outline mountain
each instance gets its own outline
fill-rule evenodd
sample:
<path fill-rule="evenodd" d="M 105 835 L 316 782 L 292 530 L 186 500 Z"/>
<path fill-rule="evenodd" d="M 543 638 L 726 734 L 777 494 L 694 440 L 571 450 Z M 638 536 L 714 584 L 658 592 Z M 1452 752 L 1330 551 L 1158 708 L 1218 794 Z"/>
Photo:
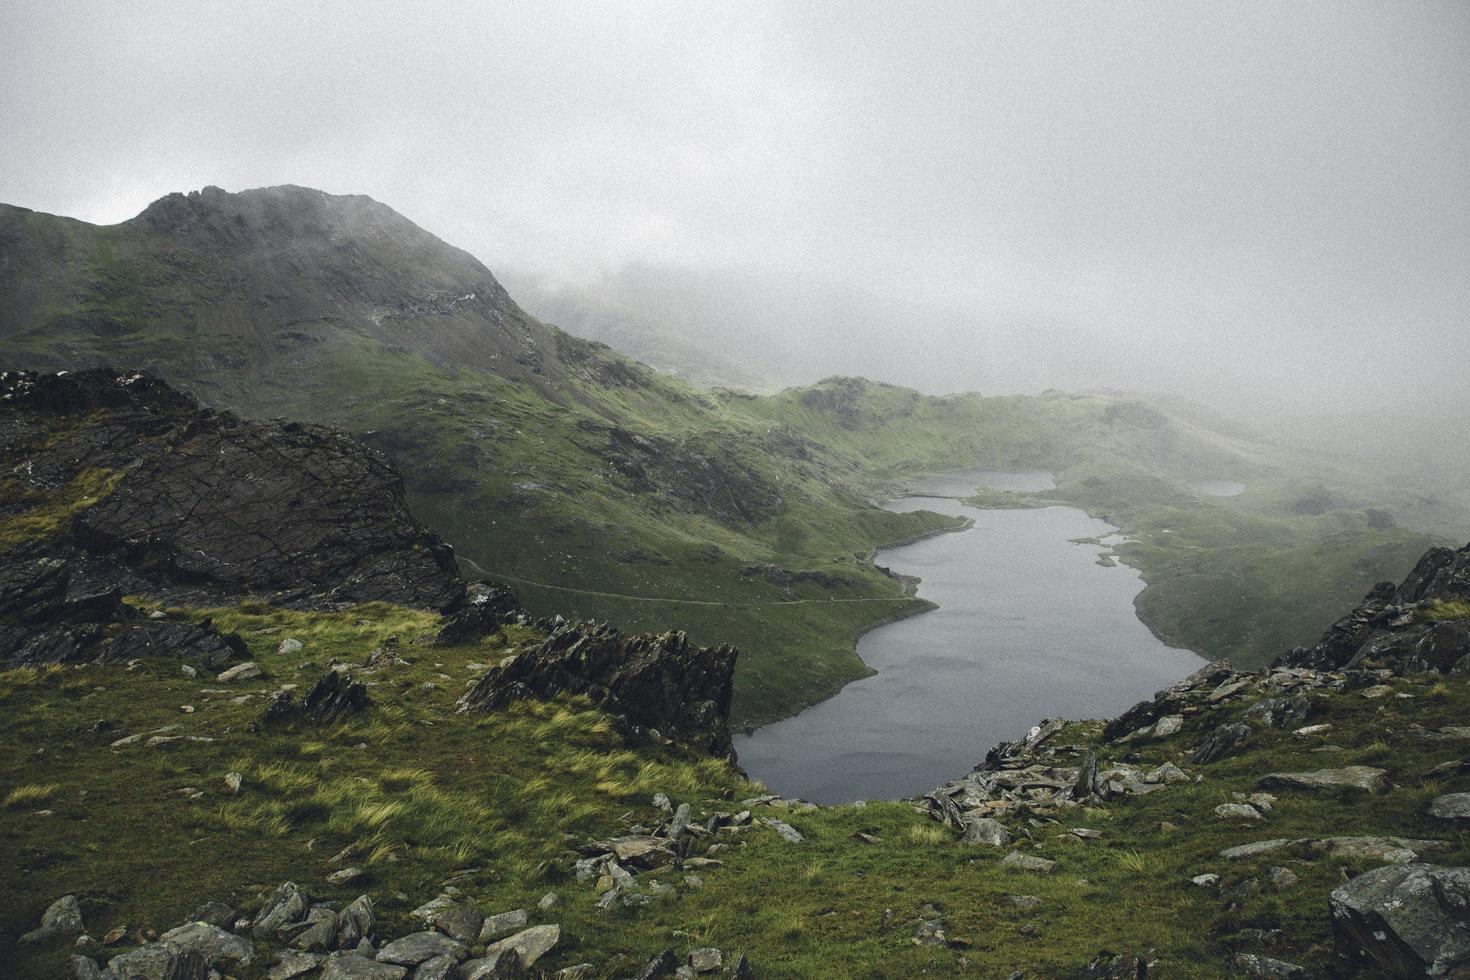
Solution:
<path fill-rule="evenodd" d="M 958 525 L 956 520 L 926 513 L 893 514 L 874 504 L 922 473 L 984 465 L 1052 469 L 1059 489 L 1044 499 L 1081 506 L 1122 526 L 1133 540 L 1119 555 L 1141 568 L 1149 585 L 1137 602 L 1142 619 L 1168 641 L 1258 666 L 1283 647 L 1306 642 L 1372 580 L 1402 575 L 1436 538 L 1408 529 L 1434 515 L 1465 515 L 1414 486 L 1344 471 L 1330 462 L 1216 430 L 1127 395 L 925 396 L 913 390 L 854 378 L 835 378 L 765 396 L 703 390 L 527 315 L 482 264 L 369 199 L 282 186 L 229 194 L 218 189 L 165 197 L 128 222 L 102 227 L 13 207 L 0 208 L 0 358 L 6 366 L 53 370 L 115 365 L 164 378 L 216 409 L 341 427 L 399 465 L 413 510 L 450 544 L 463 568 L 510 585 L 532 614 L 596 618 L 638 630 L 686 629 L 699 643 L 742 648 L 732 710 L 737 723 L 753 724 L 795 712 L 869 672 L 853 652 L 856 636 L 880 623 L 929 608 L 872 561 L 874 547 Z M 1209 499 L 1193 483 L 1214 478 L 1250 483 L 1241 498 Z"/>
<path fill-rule="evenodd" d="M 0 524 L 0 738 L 25 750 L 0 753 L 0 972 L 17 980 L 207 977 L 585 977 L 1037 976 L 1042 977 L 1461 976 L 1470 965 L 1469 737 L 1470 547 L 1428 549 L 1399 583 L 1379 582 L 1313 644 L 1285 652 L 1259 673 L 1216 662 L 1110 720 L 1039 719 L 1033 730 L 976 755 L 976 766 L 917 799 L 821 807 L 764 792 L 727 756 L 734 650 L 698 648 L 677 632 L 643 636 L 527 615 L 502 590 L 461 581 L 411 510 L 393 464 L 339 431 L 288 421 L 249 421 L 205 408 L 150 376 L 95 370 L 63 375 L 8 372 L 0 381 L 0 460 L 7 481 Z M 870 423 L 847 382 L 807 400 L 860 441 Z"/>

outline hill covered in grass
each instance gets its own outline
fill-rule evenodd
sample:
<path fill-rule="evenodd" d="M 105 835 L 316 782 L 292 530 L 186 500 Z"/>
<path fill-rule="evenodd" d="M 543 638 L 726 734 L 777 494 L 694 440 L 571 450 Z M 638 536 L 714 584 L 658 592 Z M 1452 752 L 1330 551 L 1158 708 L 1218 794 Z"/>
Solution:
<path fill-rule="evenodd" d="M 1307 641 L 1371 581 L 1401 575 L 1433 538 L 1414 531 L 1447 507 L 1417 491 L 1217 431 L 1122 396 L 935 397 L 859 379 L 833 379 L 767 397 L 703 391 L 526 315 L 482 264 L 371 199 L 280 186 L 234 194 L 214 189 L 163 198 L 129 222 L 103 227 L 15 208 L 0 207 L 0 359 L 6 366 L 66 370 L 109 364 L 144 370 L 186 388 L 207 404 L 255 418 L 278 416 L 341 427 L 399 464 L 414 511 L 452 545 L 465 568 L 512 584 L 532 612 L 606 619 L 638 630 L 686 629 L 703 644 L 730 642 L 746 651 L 737 674 L 734 713 L 741 724 L 792 714 L 868 672 L 853 651 L 857 636 L 878 624 L 928 608 L 871 561 L 874 547 L 957 526 L 956 520 L 926 513 L 892 514 L 875 504 L 920 473 L 982 466 L 1039 466 L 1058 474 L 1055 498 L 1112 519 L 1139 541 L 1121 554 L 1142 568 L 1150 586 L 1138 602 L 1142 618 L 1165 640 L 1259 664 L 1281 647 Z M 1191 488 L 1200 479 L 1237 479 L 1251 488 L 1236 502 L 1210 500 Z M 1364 508 L 1391 510 L 1401 528 L 1368 521 Z"/>
<path fill-rule="evenodd" d="M 0 521 L 0 731 L 19 750 L 0 755 L 0 972 L 17 978 L 206 976 L 211 968 L 236 977 L 638 977 L 995 976 L 1200 976 L 1455 976 L 1466 967 L 1470 792 L 1470 548 L 1429 550 L 1400 585 L 1381 583 L 1321 638 L 1257 673 L 1215 663 L 1112 720 L 1043 719 L 921 799 L 823 807 L 777 797 L 747 780 L 726 753 L 734 652 L 697 649 L 677 634 L 643 638 L 526 615 L 501 589 L 465 584 L 440 557 L 442 544 L 414 521 L 395 471 L 380 456 L 325 428 L 236 419 L 138 376 L 91 371 L 79 376 L 6 375 L 0 393 L 5 470 L 15 482 Z M 222 564 L 210 530 L 233 517 L 251 529 Z M 132 506 L 165 490 L 174 508 Z"/>

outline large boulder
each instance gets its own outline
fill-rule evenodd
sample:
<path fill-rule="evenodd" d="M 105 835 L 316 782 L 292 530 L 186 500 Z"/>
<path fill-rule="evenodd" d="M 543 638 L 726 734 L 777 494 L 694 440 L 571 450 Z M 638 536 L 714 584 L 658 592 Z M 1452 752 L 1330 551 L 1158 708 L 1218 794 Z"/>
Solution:
<path fill-rule="evenodd" d="M 1470 869 L 1418 864 L 1377 868 L 1357 877 L 1331 892 L 1330 911 L 1338 953 L 1386 976 L 1470 977 Z"/>

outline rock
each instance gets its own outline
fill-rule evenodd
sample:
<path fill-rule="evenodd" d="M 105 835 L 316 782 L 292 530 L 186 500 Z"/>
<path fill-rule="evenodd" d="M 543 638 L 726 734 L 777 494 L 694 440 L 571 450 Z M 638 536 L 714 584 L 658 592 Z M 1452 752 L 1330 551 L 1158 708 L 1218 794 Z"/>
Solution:
<path fill-rule="evenodd" d="M 1398 837 L 1338 836 L 1310 842 L 1311 849 L 1319 851 L 1325 851 L 1334 857 L 1375 861 L 1392 864 L 1408 864 L 1417 860 L 1421 852 L 1443 849 L 1448 845 L 1441 841 L 1407 839 Z"/>
<path fill-rule="evenodd" d="M 1072 787 L 1071 794 L 1074 800 L 1083 800 L 1098 792 L 1098 765 L 1095 749 L 1088 749 Z"/>
<path fill-rule="evenodd" d="M 325 960 L 319 980 L 403 980 L 408 974 L 408 970 L 403 966 L 380 962 L 358 955 L 354 952 L 341 951 L 332 954 Z"/>
<path fill-rule="evenodd" d="M 1214 808 L 1215 814 L 1224 819 L 1262 820 L 1262 815 L 1256 808 L 1247 804 L 1227 803 L 1219 805 Z"/>
<path fill-rule="evenodd" d="M 160 937 L 160 941 L 173 947 L 180 952 L 192 952 L 200 954 L 211 964 L 229 962 L 247 965 L 253 960 L 254 947 L 248 940 L 202 921 L 185 924 L 167 932 Z"/>
<path fill-rule="evenodd" d="M 72 955 L 71 959 L 75 980 L 104 980 L 104 974 L 101 966 L 91 957 L 80 955 Z M 108 974 L 108 980 L 112 980 L 112 976 Z"/>
<path fill-rule="evenodd" d="M 362 894 L 346 907 L 337 917 L 338 931 L 335 942 L 336 949 L 353 949 L 366 940 L 370 940 L 375 932 L 376 922 L 376 912 L 370 897 Z"/>
<path fill-rule="evenodd" d="M 1191 781 L 1189 775 L 1172 763 L 1166 762 L 1148 773 L 1145 778 L 1145 782 L 1159 784 L 1172 784 Z"/>
<path fill-rule="evenodd" d="M 679 967 L 679 960 L 672 949 L 666 949 L 651 960 L 636 976 L 635 980 L 659 980 L 659 978 L 674 976 Z"/>
<path fill-rule="evenodd" d="M 1394 688 L 1388 685 L 1374 685 L 1361 692 L 1361 696 L 1367 699 L 1377 699 L 1394 695 Z"/>
<path fill-rule="evenodd" d="M 468 961 L 460 965 L 457 977 L 461 980 L 518 980 L 525 976 L 525 970 L 518 955 L 513 949 L 506 952 Z"/>
<path fill-rule="evenodd" d="M 1040 873 L 1050 873 L 1054 868 L 1056 862 L 1017 851 L 1011 851 L 999 862 L 1002 866 Z"/>
<path fill-rule="evenodd" d="M 545 894 L 537 903 L 539 909 L 544 911 L 549 910 L 557 906 L 560 900 L 555 890 Z"/>
<path fill-rule="evenodd" d="M 542 925 L 529 928 L 493 943 L 487 949 L 487 955 L 499 953 L 512 948 L 520 955 L 521 962 L 527 967 L 533 966 L 537 960 L 556 945 L 560 938 L 560 927 L 556 925 Z"/>
<path fill-rule="evenodd" d="M 313 686 L 301 702 L 296 702 L 293 694 L 283 689 L 272 694 L 258 722 L 263 725 L 282 724 L 305 720 L 321 724 L 365 711 L 371 704 L 366 685 L 359 681 L 352 681 L 339 671 L 329 670 Z"/>
<path fill-rule="evenodd" d="M 1248 720 L 1262 722 L 1275 728 L 1299 728 L 1308 717 L 1311 709 L 1311 703 L 1306 696 L 1296 695 L 1262 699 L 1245 712 L 1244 717 Z"/>
<path fill-rule="evenodd" d="M 1230 860 L 1254 857 L 1294 845 L 1306 843 L 1307 839 L 1295 838 L 1268 840 L 1235 846 L 1221 851 L 1219 856 Z"/>
<path fill-rule="evenodd" d="M 303 648 L 303 643 L 297 639 L 291 638 L 285 638 L 279 643 L 276 653 L 283 656 L 290 655 L 300 652 Z"/>
<path fill-rule="evenodd" d="M 467 945 L 439 932 L 423 931 L 407 935 L 391 942 L 380 949 L 376 958 L 380 962 L 409 966 L 413 966 L 437 956 L 448 955 L 462 961 L 468 953 Z"/>
<path fill-rule="evenodd" d="M 967 814 L 964 818 L 964 830 L 961 839 L 964 843 L 988 845 L 994 847 L 1004 847 L 1011 843 L 1013 837 L 1000 822 L 991 818 L 981 817 Z"/>
<path fill-rule="evenodd" d="M 419 964 L 415 969 L 412 975 L 412 980 L 453 980 L 458 974 L 459 961 L 454 957 L 447 955 L 440 955 L 427 960 Z"/>
<path fill-rule="evenodd" d="M 260 678 L 264 673 L 261 667 L 253 661 L 248 661 L 229 668 L 219 673 L 215 679 L 220 682 L 227 683 L 242 680 L 248 680 Z"/>
<path fill-rule="evenodd" d="M 1250 735 L 1250 727 L 1242 722 L 1223 725 L 1217 729 L 1200 744 L 1190 758 L 1190 762 L 1197 765 L 1209 764 L 1236 753 Z"/>
<path fill-rule="evenodd" d="M 792 826 L 777 818 L 762 818 L 762 822 L 773 829 L 783 839 L 791 843 L 802 843 L 805 839 L 803 835 Z"/>
<path fill-rule="evenodd" d="M 434 926 L 453 939 L 465 944 L 489 941 L 480 934 L 486 919 L 477 907 L 467 904 L 460 904 L 444 910 L 435 915 L 433 919 Z"/>
<path fill-rule="evenodd" d="M 1470 793 L 1462 793 L 1445 794 L 1436 798 L 1430 803 L 1428 810 L 1430 815 L 1439 819 L 1463 822 L 1470 821 Z"/>
<path fill-rule="evenodd" d="M 1220 875 L 1213 873 L 1204 873 L 1193 877 L 1189 881 L 1194 885 L 1200 887 L 1211 887 L 1218 884 L 1220 880 Z"/>
<path fill-rule="evenodd" d="M 321 954 L 288 949 L 277 952 L 275 963 L 266 973 L 266 980 L 291 980 L 314 970 L 327 958 Z"/>
<path fill-rule="evenodd" d="M 241 773 L 237 772 L 230 772 L 224 777 L 224 781 L 227 791 L 232 795 L 238 794 L 243 782 L 243 777 Z"/>
<path fill-rule="evenodd" d="M 235 920 L 235 908 L 222 902 L 206 902 L 190 913 L 190 917 L 186 918 L 182 924 L 193 923 L 205 923 L 227 929 Z"/>
<path fill-rule="evenodd" d="M 486 917 L 478 937 L 479 943 L 486 944 L 517 931 L 525 928 L 529 920 L 528 912 L 523 908 Z"/>
<path fill-rule="evenodd" d="M 1454 868 L 1423 864 L 1380 868 L 1362 874 L 1332 892 L 1329 905 L 1336 947 L 1340 954 L 1383 974 L 1398 976 L 1460 976 L 1470 965 L 1470 868 Z"/>
<path fill-rule="evenodd" d="M 1323 723 L 1321 724 L 1309 725 L 1294 730 L 1293 735 L 1306 738 L 1324 734 L 1331 730 L 1333 726 L 1329 723 Z"/>
<path fill-rule="evenodd" d="M 293 947 L 302 951 L 325 953 L 337 946 L 337 938 L 339 934 L 339 917 L 333 910 L 323 907 L 316 907 L 309 910 L 306 922 L 279 927 L 277 935 L 288 940 Z"/>
<path fill-rule="evenodd" d="M 1293 773 L 1270 773 L 1260 778 L 1256 784 L 1262 789 L 1297 789 L 1314 790 L 1343 788 L 1374 793 L 1384 792 L 1388 788 L 1387 771 L 1365 766 L 1350 766 L 1338 769 L 1326 769 Z"/>
<path fill-rule="evenodd" d="M 201 953 L 193 951 L 184 951 L 174 955 L 163 976 L 163 980 L 210 980 L 211 972 L 209 960 Z"/>
<path fill-rule="evenodd" d="M 1299 881 L 1299 877 L 1289 869 L 1277 866 L 1270 869 L 1267 873 L 1267 882 L 1278 891 L 1284 890 L 1294 885 Z"/>
<path fill-rule="evenodd" d="M 646 735 L 650 728 L 721 757 L 734 759 L 728 719 L 736 652 L 729 647 L 703 648 L 690 645 L 684 632 L 672 632 L 651 636 L 625 636 L 609 625 L 560 626 L 535 649 L 521 652 L 489 670 L 461 701 L 462 711 L 493 711 L 519 699 L 544 699 L 561 694 L 584 695 L 609 714 L 622 717 L 628 735 Z"/>
<path fill-rule="evenodd" d="M 465 596 L 451 553 L 440 539 L 412 522 L 401 477 L 385 457 L 344 434 L 321 426 L 243 419 L 231 413 L 201 409 L 193 398 L 151 377 L 99 368 L 62 374 L 10 372 L 0 382 L 0 425 L 8 430 L 0 448 L 0 471 L 11 473 L 22 465 L 61 486 L 92 467 L 117 474 L 92 505 L 81 511 L 60 536 L 62 546 L 86 553 L 89 579 L 134 593 L 164 590 L 177 586 L 239 596 L 258 593 L 278 605 L 383 602 L 452 613 Z M 45 441 L 32 437 L 59 425 L 65 437 Z M 184 626 L 163 620 L 148 626 Z"/>
<path fill-rule="evenodd" d="M 350 883 L 361 877 L 363 873 L 362 869 L 355 867 L 348 867 L 329 874 L 325 880 L 330 884 L 336 886 L 342 886 Z"/>
<path fill-rule="evenodd" d="M 1129 953 L 1119 953 L 1103 950 L 1083 968 L 1072 975 L 1077 980 L 1140 980 L 1151 975 L 1155 960 L 1150 949 L 1135 954 Z"/>
<path fill-rule="evenodd" d="M 1249 679 L 1230 681 L 1220 685 L 1207 696 L 1208 703 L 1216 703 L 1232 696 L 1249 687 L 1250 683 Z"/>
<path fill-rule="evenodd" d="M 175 951 L 162 943 L 153 942 L 113 957 L 107 962 L 107 970 L 117 977 L 132 980 L 164 980 L 175 957 Z"/>
<path fill-rule="evenodd" d="M 55 939 L 77 936 L 84 932 L 83 918 L 79 902 L 74 895 L 66 895 L 56 900 L 43 912 L 39 927 L 21 936 L 19 942 L 29 944 L 49 942 Z"/>
<path fill-rule="evenodd" d="M 251 931 L 260 936 L 268 936 L 274 933 L 280 926 L 303 921 L 308 910 L 309 900 L 305 892 L 293 882 L 285 882 L 271 895 L 252 921 Z"/>
<path fill-rule="evenodd" d="M 445 624 L 435 638 L 434 645 L 452 645 L 479 642 L 508 623 L 515 622 L 521 613 L 518 601 L 512 592 L 503 586 L 482 582 L 466 586 L 464 604 Z"/>
<path fill-rule="evenodd" d="M 742 953 L 727 967 L 723 975 L 726 980 L 754 980 L 754 971 L 747 957 Z"/>
<path fill-rule="evenodd" d="M 692 950 L 688 957 L 688 965 L 696 974 L 707 973 L 718 971 L 723 966 L 723 956 L 720 950 L 706 947 Z"/>
<path fill-rule="evenodd" d="M 1236 953 L 1233 959 L 1234 965 L 1246 975 L 1254 977 L 1279 978 L 1307 978 L 1308 972 L 1299 966 L 1257 954 L 1245 953 Z"/>

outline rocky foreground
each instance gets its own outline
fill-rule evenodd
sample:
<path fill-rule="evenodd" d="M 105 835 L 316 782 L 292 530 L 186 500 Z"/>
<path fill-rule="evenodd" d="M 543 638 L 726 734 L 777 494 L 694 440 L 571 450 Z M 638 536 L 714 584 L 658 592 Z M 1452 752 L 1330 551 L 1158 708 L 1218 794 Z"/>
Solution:
<path fill-rule="evenodd" d="M 1470 976 L 1470 549 L 1431 551 L 1400 586 L 1380 585 L 1315 646 L 1291 651 L 1262 673 L 1213 664 L 1108 722 L 1046 720 L 1021 740 L 996 746 L 973 772 L 911 802 L 821 807 L 763 792 L 734 769 L 727 722 L 735 651 L 695 647 L 680 633 L 631 637 L 607 626 L 531 620 L 503 587 L 460 580 L 447 546 L 413 522 L 390 464 L 332 431 L 214 414 L 147 377 L 99 371 L 70 376 L 0 375 L 0 662 L 0 726 L 17 751 L 0 760 L 0 866 L 10 891 L 0 907 L 0 976 L 118 979 L 351 978 L 886 976 Z"/>

